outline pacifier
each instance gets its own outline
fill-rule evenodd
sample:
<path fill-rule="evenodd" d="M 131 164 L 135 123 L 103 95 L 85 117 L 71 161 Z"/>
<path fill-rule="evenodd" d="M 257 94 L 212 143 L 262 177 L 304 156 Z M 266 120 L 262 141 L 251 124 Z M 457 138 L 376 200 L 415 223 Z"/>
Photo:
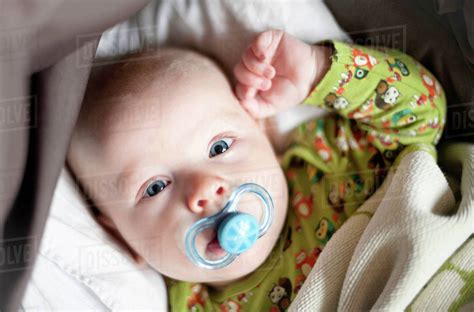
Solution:
<path fill-rule="evenodd" d="M 227 266 L 236 259 L 239 255 L 252 247 L 260 237 L 262 237 L 268 230 L 273 220 L 274 210 L 274 205 L 271 196 L 262 186 L 252 183 L 245 183 L 236 188 L 233 192 L 222 210 L 212 216 L 206 217 L 198 221 L 188 230 L 185 240 L 185 244 L 186 256 L 196 265 L 208 269 L 220 269 Z M 215 260 L 207 259 L 200 255 L 196 249 L 195 242 L 198 235 L 207 229 L 212 229 L 216 230 L 219 244 L 226 253 L 223 257 Z M 238 203 L 241 197 L 247 193 L 252 193 L 260 199 L 263 205 L 263 213 L 259 221 L 252 215 L 238 211 Z"/>

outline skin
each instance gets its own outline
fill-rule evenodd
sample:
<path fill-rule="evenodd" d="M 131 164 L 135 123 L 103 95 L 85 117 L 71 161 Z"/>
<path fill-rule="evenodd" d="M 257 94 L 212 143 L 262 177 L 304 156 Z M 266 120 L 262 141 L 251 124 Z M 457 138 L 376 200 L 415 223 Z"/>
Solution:
<path fill-rule="evenodd" d="M 133 55 L 123 61 L 93 73 L 91 77 L 68 155 L 68 164 L 99 211 L 98 220 L 138 261 L 142 260 L 164 275 L 180 280 L 205 283 L 218 288 L 244 277 L 258 268 L 270 254 L 281 232 L 287 212 L 288 200 L 287 184 L 267 132 L 263 131 L 259 119 L 270 116 L 268 107 L 275 113 L 287 108 L 288 104 L 273 103 L 270 99 L 284 96 L 296 106 L 300 97 L 305 98 L 310 89 L 321 78 L 324 66 L 315 63 L 320 54 L 307 45 L 291 37 L 289 44 L 280 33 L 271 37 L 279 42 L 269 50 L 264 46 L 265 58 L 257 59 L 258 49 L 252 46 L 261 44 L 258 36 L 250 48 L 254 54 L 246 56 L 246 63 L 252 62 L 256 67 L 235 68 L 238 81 L 236 93 L 219 67 L 205 57 L 189 51 L 175 50 L 148 55 Z M 229 266 L 220 270 L 200 269 L 185 257 L 184 240 L 187 230 L 196 222 L 221 210 L 233 188 L 245 182 L 258 183 L 269 191 L 275 204 L 274 222 L 267 233 L 249 250 L 241 255 Z M 285 79 L 284 60 L 271 61 L 278 53 L 278 47 L 296 43 L 293 50 L 299 47 L 305 50 L 300 52 L 313 60 L 300 65 L 310 69 L 310 74 L 302 78 L 296 74 Z M 197 247 L 201 254 L 213 258 L 220 256 L 207 248 L 214 236 L 210 230 L 197 238 Z M 260 217 L 259 200 L 249 195 L 242 202 L 240 210 Z M 212 145 L 224 139 L 230 145 L 225 152 L 209 157 Z M 146 191 L 156 180 L 168 183 L 159 193 L 147 196 Z M 264 79 L 250 68 L 270 68 Z M 285 96 L 283 87 L 286 82 L 295 87 Z M 251 105 L 267 105 L 258 116 L 259 109 Z M 144 57 L 142 61 L 132 62 L 140 57 Z"/>

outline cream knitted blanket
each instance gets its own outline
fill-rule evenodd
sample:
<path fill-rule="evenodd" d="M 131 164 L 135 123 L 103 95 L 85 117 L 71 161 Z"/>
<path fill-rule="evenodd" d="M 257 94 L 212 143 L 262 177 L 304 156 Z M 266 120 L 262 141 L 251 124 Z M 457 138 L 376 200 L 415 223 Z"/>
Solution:
<path fill-rule="evenodd" d="M 405 156 L 396 168 L 390 172 L 381 188 L 366 202 L 359 209 L 330 240 L 292 305 L 289 311 L 358 311 L 362 310 L 401 311 L 408 308 L 415 311 L 473 310 L 474 292 L 474 240 L 472 236 L 474 229 L 474 145 L 457 143 L 444 146 L 440 154 L 440 164 L 454 175 L 459 171 L 460 187 L 457 191 L 456 184 L 451 185 L 431 155 L 423 151 L 414 152 Z"/>

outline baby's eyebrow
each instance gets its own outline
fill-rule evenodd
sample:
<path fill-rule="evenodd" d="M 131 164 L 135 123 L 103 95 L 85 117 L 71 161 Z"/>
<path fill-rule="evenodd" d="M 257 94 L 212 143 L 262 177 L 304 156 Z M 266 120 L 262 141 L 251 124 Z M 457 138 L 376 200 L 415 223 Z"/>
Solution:
<path fill-rule="evenodd" d="M 139 191 L 134 189 L 136 185 L 141 188 L 141 181 L 144 181 L 150 177 L 145 177 L 145 171 L 140 170 L 140 174 L 137 170 L 130 170 L 126 170 L 121 172 L 118 177 L 118 182 L 117 180 L 119 190 L 125 194 L 122 195 L 128 196 L 135 196 L 134 192 Z"/>
<path fill-rule="evenodd" d="M 243 116 L 241 114 L 235 111 L 234 111 L 221 115 L 215 115 L 210 117 L 208 123 L 210 125 L 209 132 L 213 132 L 217 131 L 219 126 L 225 124 L 240 118 Z"/>

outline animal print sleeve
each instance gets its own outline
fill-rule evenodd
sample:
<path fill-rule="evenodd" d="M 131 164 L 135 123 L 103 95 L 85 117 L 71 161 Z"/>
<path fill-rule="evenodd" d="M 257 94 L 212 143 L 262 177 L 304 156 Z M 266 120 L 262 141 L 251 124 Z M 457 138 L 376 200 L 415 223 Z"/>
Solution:
<path fill-rule="evenodd" d="M 335 51 L 332 57 L 332 63 L 329 70 L 304 103 L 321 106 L 335 112 L 345 119 L 351 119 L 356 122 L 359 129 L 367 131 L 367 141 L 382 151 L 399 149 L 404 146 L 419 143 L 436 144 L 440 138 L 445 120 L 446 108 L 445 96 L 441 86 L 434 76 L 420 64 L 412 58 L 398 51 L 386 49 L 377 49 L 338 42 L 332 42 Z"/>

